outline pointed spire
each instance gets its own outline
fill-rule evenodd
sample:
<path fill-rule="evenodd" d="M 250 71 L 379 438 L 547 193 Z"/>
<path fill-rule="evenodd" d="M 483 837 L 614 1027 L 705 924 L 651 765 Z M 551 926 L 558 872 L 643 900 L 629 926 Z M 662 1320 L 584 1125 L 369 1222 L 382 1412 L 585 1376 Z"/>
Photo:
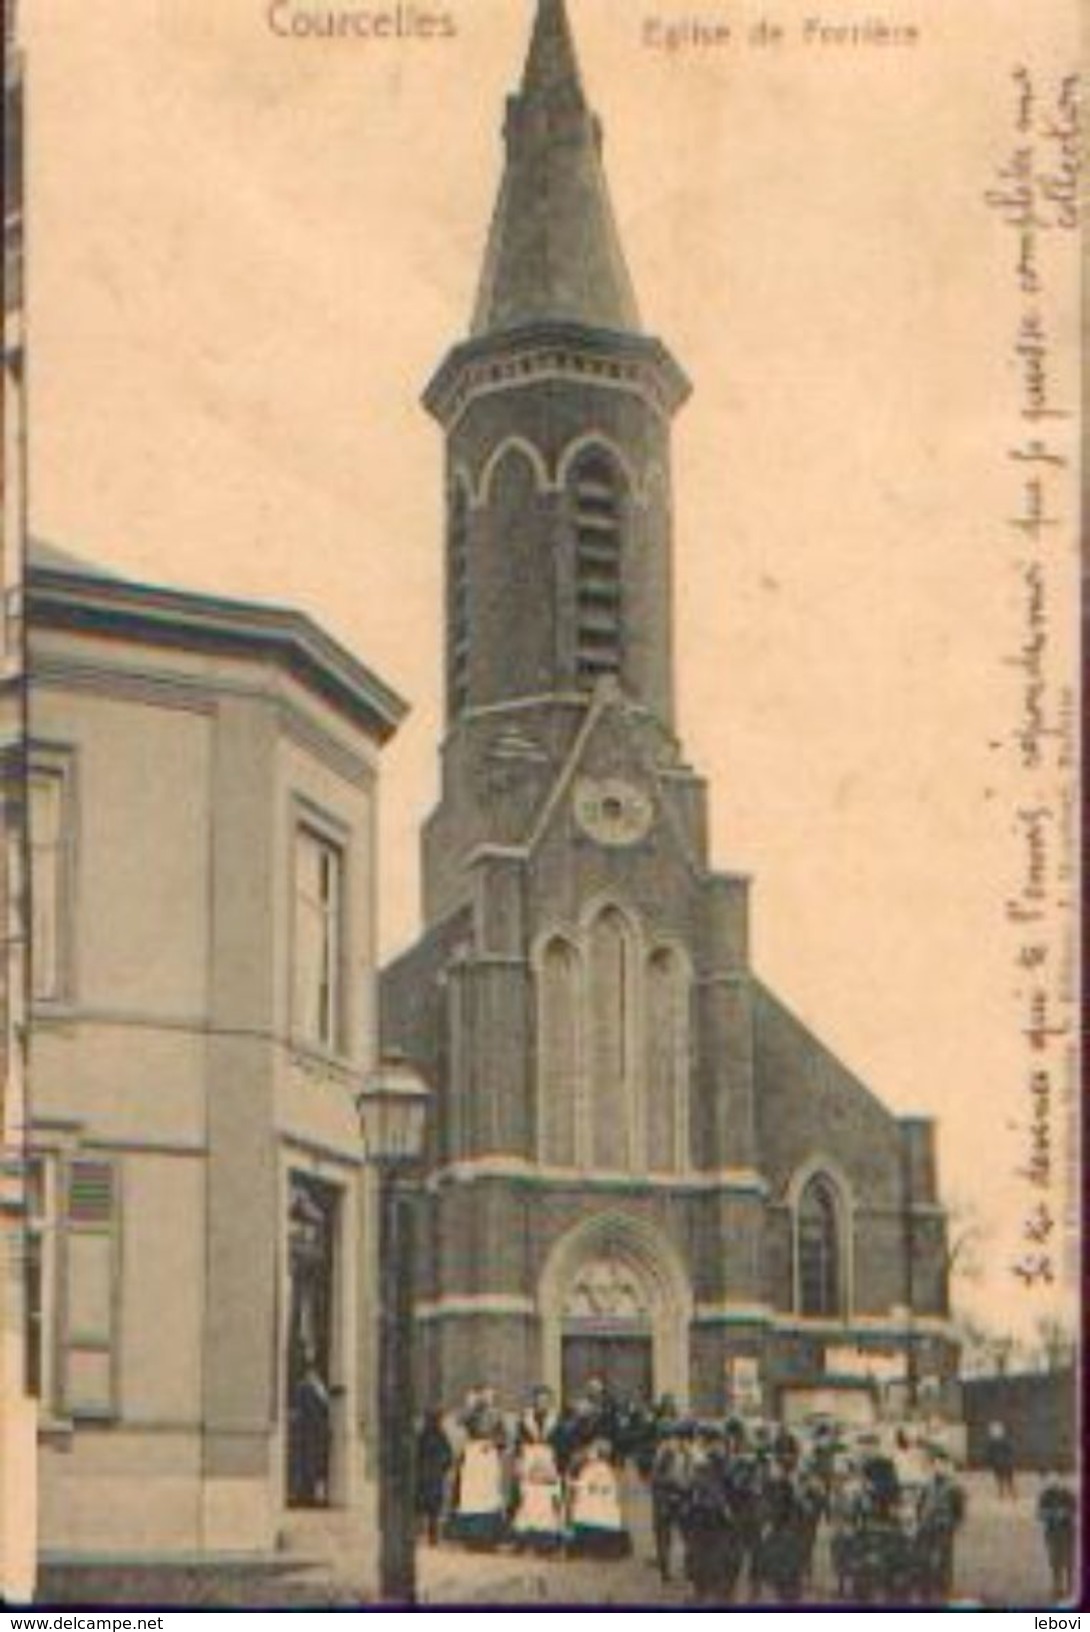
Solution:
<path fill-rule="evenodd" d="M 619 240 L 602 163 L 600 125 L 587 104 L 564 0 L 539 0 L 520 93 L 509 100 L 506 125 L 507 163 L 491 230 L 472 327 L 475 338 L 543 321 L 566 321 L 616 331 L 639 332 L 640 326 L 637 304 Z"/>
<path fill-rule="evenodd" d="M 564 0 L 539 0 L 531 42 L 526 62 L 522 84 L 522 96 L 526 99 L 546 100 L 553 95 L 575 96 L 580 106 L 586 106 L 575 47 Z"/>

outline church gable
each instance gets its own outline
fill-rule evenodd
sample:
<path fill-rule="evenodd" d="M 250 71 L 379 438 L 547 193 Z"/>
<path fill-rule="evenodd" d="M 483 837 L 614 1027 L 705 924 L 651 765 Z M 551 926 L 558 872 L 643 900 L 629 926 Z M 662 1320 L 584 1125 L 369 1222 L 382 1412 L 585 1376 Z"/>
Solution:
<path fill-rule="evenodd" d="M 897 1118 L 853 1075 L 769 989 L 755 981 L 753 1007 L 758 1138 L 761 1170 L 771 1184 L 773 1199 L 783 1198 L 797 1172 L 821 1154 L 833 1153 L 851 1186 L 857 1204 L 897 1207 L 901 1198 L 901 1132 Z"/>
<path fill-rule="evenodd" d="M 645 910 L 651 918 L 673 922 L 677 931 L 691 932 L 696 890 L 703 875 L 696 828 L 660 767 L 676 755 L 669 737 L 627 702 L 620 690 L 607 684 L 601 690 L 528 840 L 531 900 L 551 916 L 577 917 L 583 904 L 594 895 L 619 893 L 634 909 Z"/>

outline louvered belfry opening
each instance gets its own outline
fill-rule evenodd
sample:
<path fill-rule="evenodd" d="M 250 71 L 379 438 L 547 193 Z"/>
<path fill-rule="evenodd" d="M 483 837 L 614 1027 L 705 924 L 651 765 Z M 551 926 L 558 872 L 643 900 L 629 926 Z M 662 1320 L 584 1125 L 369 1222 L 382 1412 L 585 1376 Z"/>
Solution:
<path fill-rule="evenodd" d="M 590 689 L 601 675 L 620 674 L 623 654 L 623 502 L 616 474 L 608 459 L 593 455 L 580 463 L 575 474 L 573 492 L 575 531 L 578 623 L 577 630 L 577 667 L 580 684 Z"/>

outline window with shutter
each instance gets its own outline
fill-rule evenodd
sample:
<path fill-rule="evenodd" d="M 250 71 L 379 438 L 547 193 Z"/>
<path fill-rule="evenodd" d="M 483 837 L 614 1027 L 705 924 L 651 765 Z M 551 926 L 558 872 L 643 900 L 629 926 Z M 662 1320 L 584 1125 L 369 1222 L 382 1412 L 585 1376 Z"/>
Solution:
<path fill-rule="evenodd" d="M 65 1407 L 72 1417 L 109 1417 L 115 1413 L 114 1363 L 116 1340 L 115 1257 L 117 1221 L 117 1173 L 112 1161 L 96 1158 L 73 1159 L 68 1169 L 65 1280 L 66 1293 L 63 1391 Z"/>

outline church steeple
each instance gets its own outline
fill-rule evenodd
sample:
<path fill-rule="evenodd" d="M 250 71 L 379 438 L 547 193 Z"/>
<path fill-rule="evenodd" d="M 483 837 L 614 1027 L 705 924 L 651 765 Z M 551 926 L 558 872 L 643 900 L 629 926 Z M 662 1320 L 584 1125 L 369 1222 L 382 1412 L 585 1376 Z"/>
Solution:
<path fill-rule="evenodd" d="M 601 157 L 601 125 L 587 103 L 564 0 L 540 0 L 520 91 L 509 99 L 505 132 L 508 158 L 492 225 L 472 326 L 475 338 L 545 321 L 567 321 L 615 331 L 639 332 L 640 324 L 636 300 L 618 236 Z"/>
<path fill-rule="evenodd" d="M 522 82 L 522 96 L 527 99 L 544 99 L 556 96 L 575 99 L 580 106 L 586 106 L 575 46 L 566 11 L 565 0 L 539 0 L 534 27 Z"/>
<path fill-rule="evenodd" d="M 564 0 L 539 0 L 520 88 L 507 105 L 504 170 L 470 335 L 449 353 L 429 385 L 424 401 L 447 435 L 447 718 L 453 729 L 489 710 L 547 697 L 566 712 L 587 702 L 605 678 L 669 729 L 673 715 L 669 425 L 690 386 L 663 343 L 643 332 L 613 216 L 603 165 L 601 127 L 587 100 Z"/>

